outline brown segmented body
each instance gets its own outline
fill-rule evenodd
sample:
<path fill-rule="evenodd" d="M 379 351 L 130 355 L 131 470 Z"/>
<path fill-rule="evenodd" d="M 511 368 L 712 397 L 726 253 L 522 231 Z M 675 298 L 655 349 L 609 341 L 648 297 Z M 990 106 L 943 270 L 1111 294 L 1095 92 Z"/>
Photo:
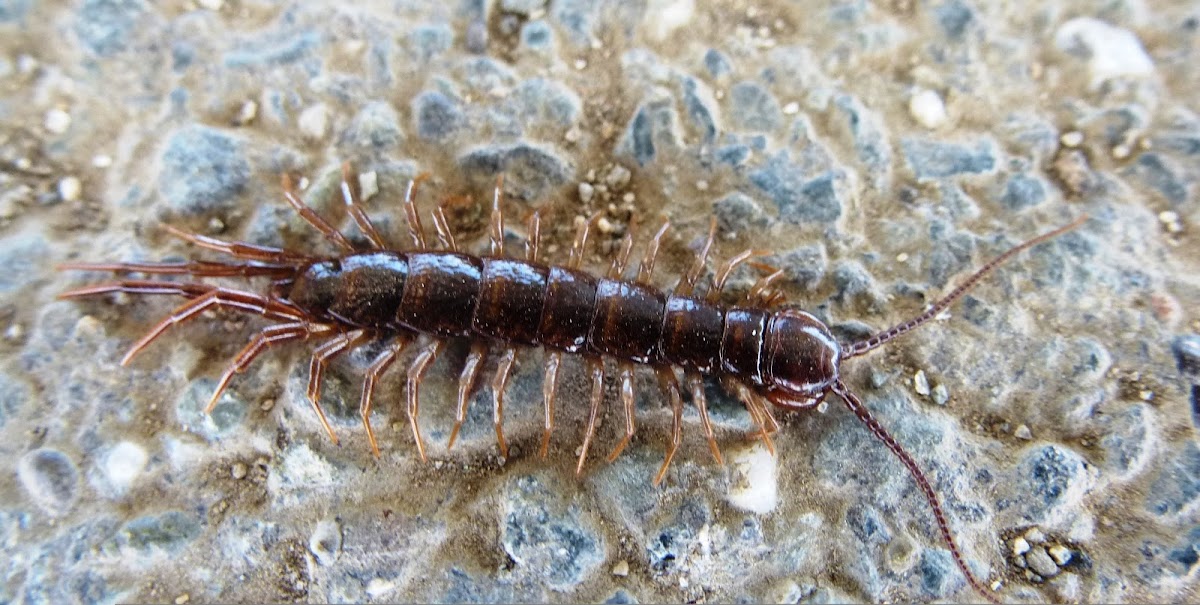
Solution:
<path fill-rule="evenodd" d="M 773 270 L 754 285 L 740 305 L 723 305 L 717 299 L 731 270 L 756 255 L 748 250 L 722 263 L 705 298 L 693 293 L 713 242 L 715 223 L 693 265 L 670 293 L 652 286 L 651 275 L 666 223 L 651 240 L 634 279 L 623 278 L 633 243 L 628 235 L 605 276 L 596 277 L 580 269 L 590 220 L 579 228 L 566 265 L 546 265 L 538 261 L 538 214 L 533 215 L 524 260 L 504 256 L 500 181 L 496 186 L 490 230 L 492 253 L 486 257 L 459 253 L 441 207 L 432 213 L 440 248 L 428 246 L 413 198 L 422 176 L 410 182 L 403 204 L 414 251 L 390 250 L 362 209 L 347 166 L 343 166 L 342 192 L 348 212 L 372 245 L 361 251 L 300 201 L 287 177 L 283 178 L 285 198 L 299 214 L 343 252 L 339 257 L 323 258 L 239 242 L 227 242 L 167 227 L 172 233 L 196 245 L 239 258 L 240 262 L 189 261 L 181 263 L 71 263 L 65 269 L 210 277 L 271 277 L 273 286 L 267 295 L 195 282 L 124 280 L 67 291 L 61 299 L 117 292 L 179 295 L 189 299 L 134 345 L 122 361 L 124 365 L 172 325 L 187 321 L 214 306 L 253 312 L 278 321 L 256 333 L 223 374 L 207 408 L 210 412 L 235 374 L 245 371 L 257 356 L 270 347 L 292 341 L 322 339 L 311 357 L 308 399 L 330 438 L 338 442 L 318 402 L 323 372 L 331 358 L 370 341 L 387 341 L 387 346 L 366 372 L 359 411 L 373 454 L 380 453 L 369 421 L 375 384 L 406 346 L 425 335 L 427 339 L 407 371 L 407 413 L 419 456 L 426 458 L 418 422 L 420 381 L 449 338 L 469 338 L 473 343 L 460 377 L 456 421 L 448 442 L 451 447 L 466 417 L 467 406 L 489 348 L 501 348 L 493 389 L 494 425 L 501 453 L 508 455 L 502 425 L 505 390 L 518 347 L 539 346 L 545 348 L 545 420 L 540 454 L 545 457 L 553 425 L 556 383 L 563 353 L 585 357 L 592 383 L 589 414 L 576 472 L 583 470 L 603 396 L 604 357 L 617 359 L 625 434 L 608 457 L 615 460 L 635 433 L 633 367 L 643 364 L 654 369 L 674 415 L 665 460 L 653 482 L 661 482 L 681 441 L 683 403 L 677 372 L 681 371 L 715 459 L 722 460 L 707 412 L 701 375 L 714 375 L 744 403 L 757 427 L 757 435 L 773 451 L 771 435 L 779 429 L 771 407 L 794 411 L 814 407 L 833 391 L 906 466 L 924 493 L 957 565 L 978 592 L 995 601 L 965 565 L 935 493 L 915 461 L 885 430 L 841 380 L 839 370 L 843 359 L 859 356 L 931 320 L 996 267 L 1019 252 L 1080 225 L 1084 219 L 1022 243 L 984 266 L 923 314 L 857 343 L 839 344 L 824 324 L 804 311 L 778 306 L 782 297 L 769 286 L 783 271 Z"/>

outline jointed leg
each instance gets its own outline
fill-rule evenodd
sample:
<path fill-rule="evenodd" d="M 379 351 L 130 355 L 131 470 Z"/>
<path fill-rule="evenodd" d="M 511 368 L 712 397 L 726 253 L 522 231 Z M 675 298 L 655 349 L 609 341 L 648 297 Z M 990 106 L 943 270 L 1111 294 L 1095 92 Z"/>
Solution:
<path fill-rule="evenodd" d="M 515 349 L 507 348 L 501 355 L 492 385 L 493 389 L 493 411 L 495 431 L 501 456 L 507 457 L 508 451 L 502 428 L 502 419 L 505 393 L 515 359 Z"/>
<path fill-rule="evenodd" d="M 163 275 L 187 275 L 195 277 L 256 277 L 261 276 L 280 277 L 294 274 L 297 270 L 296 265 L 288 264 L 242 263 L 227 263 L 197 260 L 176 262 L 132 262 L 98 263 L 70 262 L 58 265 L 55 269 L 122 273 L 137 273 Z"/>
<path fill-rule="evenodd" d="M 456 419 L 448 441 L 447 449 L 452 448 L 459 432 L 466 418 L 471 394 L 473 390 L 487 353 L 487 345 L 477 341 L 472 346 L 460 375 L 457 404 Z"/>
<path fill-rule="evenodd" d="M 415 178 L 410 180 L 407 187 L 403 205 L 408 224 L 408 231 L 415 247 L 419 250 L 427 249 L 420 217 L 415 204 L 415 196 L 419 184 L 429 178 L 429 173 L 420 173 Z"/>
<path fill-rule="evenodd" d="M 439 205 L 432 212 L 433 221 L 440 245 L 443 249 L 453 252 L 458 250 L 443 207 Z"/>
<path fill-rule="evenodd" d="M 545 376 L 543 386 L 543 394 L 545 411 L 544 432 L 540 452 L 540 457 L 545 458 L 548 452 L 548 446 L 554 424 L 554 402 L 558 376 L 558 372 L 562 358 L 562 352 L 556 351 L 546 351 Z"/>
<path fill-rule="evenodd" d="M 437 341 L 425 346 L 414 360 L 408 371 L 407 378 L 407 412 L 417 449 L 422 462 L 426 462 L 427 460 L 418 422 L 419 404 L 419 385 L 427 369 L 439 355 L 444 347 L 444 341 Z"/>
<path fill-rule="evenodd" d="M 342 195 L 347 211 L 358 226 L 360 231 L 368 238 L 375 250 L 387 249 L 386 243 L 373 225 L 369 217 L 365 212 L 362 207 L 357 180 L 352 173 L 350 163 L 344 162 L 341 169 L 342 177 L 340 186 Z"/>
<path fill-rule="evenodd" d="M 536 210 L 531 216 L 529 220 L 526 244 L 526 259 L 530 262 L 535 262 L 538 260 L 540 239 L 540 214 Z"/>
<path fill-rule="evenodd" d="M 587 426 L 576 470 L 577 475 L 581 474 L 586 460 L 590 443 L 594 433 L 600 403 L 603 399 L 603 386 L 604 372 L 603 361 L 598 358 L 588 358 L 588 364 L 589 372 L 592 378 L 592 386 Z"/>
<path fill-rule="evenodd" d="M 699 374 L 688 373 L 685 378 L 687 386 L 690 392 L 693 402 L 696 406 L 700 415 L 702 427 L 705 433 L 711 451 L 718 464 L 725 464 L 716 441 L 714 432 L 708 412 L 703 380 Z"/>
<path fill-rule="evenodd" d="M 227 242 L 216 238 L 188 232 L 165 224 L 161 226 L 172 235 L 199 247 L 223 253 L 241 259 L 283 263 L 288 262 L 299 264 L 309 261 L 311 257 L 277 248 L 241 242 Z"/>
<path fill-rule="evenodd" d="M 773 417 L 768 421 L 769 412 L 765 408 L 765 404 L 744 384 L 739 381 L 729 379 L 724 382 L 727 389 L 733 391 L 746 408 L 758 428 L 758 433 L 764 444 L 771 453 L 775 454 L 775 449 L 770 436 L 778 427 Z"/>
<path fill-rule="evenodd" d="M 410 341 L 409 337 L 401 336 L 391 343 L 385 351 L 370 365 L 365 374 L 362 395 L 360 401 L 359 413 L 373 454 L 377 459 L 380 455 L 378 445 L 370 423 L 370 413 L 372 406 L 373 393 L 376 383 Z"/>
<path fill-rule="evenodd" d="M 620 388 L 621 400 L 625 416 L 625 432 L 622 438 L 608 456 L 608 462 L 614 462 L 629 443 L 635 432 L 635 403 L 634 380 L 634 368 L 631 362 L 621 362 L 619 366 Z"/>
<path fill-rule="evenodd" d="M 694 290 L 695 285 L 706 264 L 707 258 L 715 239 L 715 233 L 717 224 L 715 216 L 710 219 L 710 228 L 706 240 L 701 249 L 697 254 L 695 261 L 692 266 L 676 286 L 674 293 L 680 296 L 690 296 Z"/>
<path fill-rule="evenodd" d="M 354 247 L 337 229 L 333 227 L 310 208 L 301 200 L 296 192 L 291 177 L 284 172 L 281 179 L 285 199 L 304 220 L 319 231 L 333 244 L 345 252 L 355 252 Z"/>
<path fill-rule="evenodd" d="M 736 267 L 757 256 L 764 256 L 767 252 L 748 249 L 736 255 L 728 260 L 719 267 L 714 277 L 713 287 L 708 293 L 706 299 L 709 302 L 715 302 L 719 296 L 729 276 Z"/>
<path fill-rule="evenodd" d="M 494 191 L 491 218 L 489 226 L 489 236 L 491 244 L 491 252 L 492 256 L 500 257 L 504 255 L 504 238 L 503 215 L 501 206 L 503 185 L 503 174 L 497 176 L 497 179 Z"/>
<path fill-rule="evenodd" d="M 312 325 L 306 322 L 294 322 L 269 326 L 254 335 L 246 346 L 236 355 L 219 380 L 214 392 L 204 410 L 205 414 L 210 414 L 235 374 L 243 372 L 263 351 L 272 346 L 286 342 L 306 339 L 315 333 Z"/>
<path fill-rule="evenodd" d="M 661 483 L 682 440 L 682 419 L 683 405 L 679 385 L 673 369 L 668 366 L 662 366 L 655 369 L 662 390 L 666 393 L 671 405 L 673 417 L 671 434 L 664 460 L 652 483 L 657 486 Z"/>
<path fill-rule="evenodd" d="M 756 265 L 756 267 L 761 267 L 772 272 L 765 276 L 759 278 L 747 293 L 745 300 L 748 305 L 761 307 L 766 306 L 771 299 L 769 295 L 769 288 L 772 283 L 785 274 L 785 270 L 763 265 Z"/>
<path fill-rule="evenodd" d="M 670 226 L 669 220 L 664 220 L 663 224 L 648 244 L 638 271 L 637 282 L 643 284 L 650 284 L 657 254 L 662 240 Z"/>
<path fill-rule="evenodd" d="M 319 402 L 324 371 L 327 367 L 329 360 L 347 350 L 358 346 L 372 337 L 364 330 L 360 329 L 349 332 L 341 333 L 322 344 L 313 351 L 310 362 L 309 375 L 309 380 L 306 392 L 307 398 L 313 402 Z"/>
<path fill-rule="evenodd" d="M 598 211 L 578 226 L 572 246 L 567 264 L 567 268 L 574 270 L 579 269 L 583 260 L 585 247 L 591 224 L 595 222 L 601 215 Z"/>
<path fill-rule="evenodd" d="M 628 227 L 626 234 L 622 240 L 621 247 L 612 261 L 607 273 L 607 277 L 611 279 L 620 279 L 622 276 L 628 264 L 632 249 L 633 243 L 633 235 L 634 229 L 632 221 Z"/>

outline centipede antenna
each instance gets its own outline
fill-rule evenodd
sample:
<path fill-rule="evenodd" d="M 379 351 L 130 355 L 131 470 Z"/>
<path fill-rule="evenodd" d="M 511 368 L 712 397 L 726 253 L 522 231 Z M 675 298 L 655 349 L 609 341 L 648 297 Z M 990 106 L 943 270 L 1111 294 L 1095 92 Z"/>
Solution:
<path fill-rule="evenodd" d="M 861 341 L 842 347 L 842 359 L 860 356 L 918 327 L 932 319 L 948 308 L 989 274 L 1017 254 L 1036 245 L 1059 236 L 1084 224 L 1089 217 L 1084 214 L 1069 224 L 1022 242 L 989 262 L 973 274 L 949 294 L 936 302 L 926 311 L 919 316 L 896 325 Z"/>
<path fill-rule="evenodd" d="M 947 544 L 952 556 L 960 570 L 973 588 L 992 603 L 1001 603 L 996 597 L 984 589 L 983 585 L 968 568 L 950 530 L 941 504 L 925 475 L 912 457 L 873 416 L 859 398 L 847 388 L 843 381 L 838 379 L 831 390 L 842 399 L 850 411 L 871 430 L 874 436 L 884 444 L 900 461 L 908 470 L 925 496 L 934 514 L 940 533 Z"/>

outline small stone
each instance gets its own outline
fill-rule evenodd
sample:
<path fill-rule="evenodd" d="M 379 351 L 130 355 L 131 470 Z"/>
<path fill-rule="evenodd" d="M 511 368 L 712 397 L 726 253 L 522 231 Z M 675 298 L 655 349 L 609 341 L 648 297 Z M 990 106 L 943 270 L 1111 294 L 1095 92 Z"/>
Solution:
<path fill-rule="evenodd" d="M 183 593 L 174 599 L 174 603 L 177 605 L 184 605 L 190 601 L 190 597 L 189 593 Z"/>
<path fill-rule="evenodd" d="M 113 165 L 113 159 L 111 156 L 104 154 L 99 154 L 92 157 L 92 165 L 97 168 L 107 168 Z"/>
<path fill-rule="evenodd" d="M 257 117 L 258 111 L 258 103 L 252 100 L 248 100 L 240 107 L 238 114 L 235 118 L 235 124 L 242 126 L 249 125 Z"/>
<path fill-rule="evenodd" d="M 129 441 L 123 441 L 112 448 L 104 458 L 103 467 L 104 474 L 108 480 L 118 492 L 124 492 L 142 472 L 148 460 L 148 456 L 145 450 L 137 444 Z"/>
<path fill-rule="evenodd" d="M 1001 202 L 1010 210 L 1017 211 L 1029 208 L 1040 204 L 1047 199 L 1047 188 L 1039 178 L 1026 174 L 1015 174 L 1009 178 L 1000 197 Z"/>
<path fill-rule="evenodd" d="M 596 227 L 598 231 L 604 234 L 610 234 L 614 232 L 615 228 L 611 221 L 610 221 L 605 217 L 600 217 L 596 222 Z"/>
<path fill-rule="evenodd" d="M 1038 527 L 1030 527 L 1024 535 L 1025 539 L 1034 544 L 1042 544 L 1045 540 L 1045 535 Z"/>
<path fill-rule="evenodd" d="M 415 129 L 421 138 L 430 141 L 439 142 L 447 140 L 464 126 L 466 117 L 457 101 L 438 91 L 426 91 L 417 96 L 412 102 L 411 107 L 415 123 Z"/>
<path fill-rule="evenodd" d="M 647 22 L 650 24 L 649 33 L 652 38 L 660 42 L 665 41 L 671 34 L 691 21 L 695 13 L 695 0 L 650 0 L 646 9 L 647 14 L 655 16 Z"/>
<path fill-rule="evenodd" d="M 798 113 L 800 109 L 800 106 L 798 102 L 793 101 L 788 103 L 783 106 L 782 111 L 785 115 L 793 115 Z"/>
<path fill-rule="evenodd" d="M 592 200 L 595 192 L 594 188 L 590 183 L 582 182 L 578 186 L 578 194 L 581 202 L 588 203 Z"/>
<path fill-rule="evenodd" d="M 1084 139 L 1083 133 L 1078 131 L 1071 131 L 1060 135 L 1060 142 L 1064 147 L 1071 148 L 1075 148 L 1080 146 Z"/>
<path fill-rule="evenodd" d="M 1124 144 L 1118 144 L 1111 149 L 1111 154 L 1113 158 L 1119 160 L 1128 158 L 1131 154 L 1131 150 L 1129 146 Z"/>
<path fill-rule="evenodd" d="M 932 399 L 936 404 L 945 406 L 948 401 L 949 397 L 948 387 L 941 383 L 937 383 L 933 388 L 932 393 Z"/>
<path fill-rule="evenodd" d="M 59 181 L 57 185 L 58 196 L 64 201 L 71 202 L 76 201 L 80 198 L 82 191 L 82 184 L 79 178 L 74 176 L 66 176 Z"/>
<path fill-rule="evenodd" d="M 628 577 L 630 569 L 629 563 L 625 560 L 621 560 L 614 565 L 611 572 L 615 577 Z"/>
<path fill-rule="evenodd" d="M 614 190 L 618 190 L 622 189 L 628 185 L 631 179 L 631 172 L 623 166 L 618 164 L 614 166 L 605 178 L 605 183 Z"/>
<path fill-rule="evenodd" d="M 1046 578 L 1053 577 L 1060 573 L 1059 568 L 1046 552 L 1044 548 L 1034 548 L 1026 555 L 1026 559 L 1031 569 L 1038 574 Z"/>
<path fill-rule="evenodd" d="M 1014 431 L 1014 436 L 1019 439 L 1026 440 L 1031 440 L 1033 436 L 1030 428 L 1025 424 L 1020 424 Z"/>
<path fill-rule="evenodd" d="M 360 191 L 361 201 L 367 201 L 373 198 L 379 192 L 378 181 L 378 173 L 374 170 L 358 174 L 358 182 Z"/>
<path fill-rule="evenodd" d="M 231 465 L 231 475 L 233 479 L 238 480 L 244 479 L 248 474 L 248 466 L 240 461 Z"/>
<path fill-rule="evenodd" d="M 212 11 L 220 11 L 224 4 L 224 0 L 197 0 L 197 5 L 205 9 Z"/>
<path fill-rule="evenodd" d="M 1022 555 L 1030 551 L 1031 546 L 1025 538 L 1018 536 L 1012 542 L 1011 547 L 1014 555 Z"/>
<path fill-rule="evenodd" d="M 732 471 L 727 500 L 736 508 L 758 514 L 767 514 L 774 510 L 778 503 L 778 479 L 776 469 L 776 457 L 759 441 L 750 446 L 734 452 L 730 457 Z"/>
<path fill-rule="evenodd" d="M 236 198 L 245 188 L 250 179 L 251 169 L 240 140 L 231 137 L 221 130 L 206 126 L 188 125 L 170 135 L 161 157 L 161 169 L 158 179 L 158 187 L 174 211 L 194 216 L 232 210 L 238 203 Z"/>
<path fill-rule="evenodd" d="M 1178 213 L 1171 211 L 1164 211 L 1159 213 L 1158 218 L 1160 222 L 1168 233 L 1177 234 L 1182 232 L 1182 225 Z"/>
<path fill-rule="evenodd" d="M 1057 565 L 1063 566 L 1070 562 L 1073 556 L 1072 550 L 1060 544 L 1056 544 L 1047 548 L 1047 552 Z"/>
<path fill-rule="evenodd" d="M 928 396 L 931 392 L 929 383 L 926 375 L 923 370 L 918 370 L 913 377 L 913 385 L 916 392 L 923 396 Z"/>
<path fill-rule="evenodd" d="M 981 174 L 993 171 L 998 163 L 995 146 L 991 141 L 980 141 L 971 146 L 949 142 L 919 139 L 903 139 L 901 145 L 908 164 L 918 180 L 935 180 L 947 177 L 972 174 Z"/>
<path fill-rule="evenodd" d="M 913 118 L 924 127 L 930 129 L 935 129 L 945 124 L 947 117 L 944 103 L 941 97 L 937 92 L 930 90 L 922 90 L 911 97 L 909 101 L 909 111 Z"/>
<path fill-rule="evenodd" d="M 71 115 L 62 109 L 55 108 L 46 112 L 44 119 L 44 126 L 46 130 L 52 134 L 62 134 L 66 132 L 70 126 L 72 121 Z"/>
<path fill-rule="evenodd" d="M 1123 77 L 1146 78 L 1154 76 L 1155 68 L 1153 61 L 1133 32 L 1091 17 L 1078 17 L 1061 24 L 1055 34 L 1055 46 L 1060 50 L 1086 61 L 1090 77 L 1090 88 L 1095 90 L 1109 80 Z"/>
<path fill-rule="evenodd" d="M 59 516 L 69 511 L 78 498 L 78 484 L 79 474 L 73 462 L 64 453 L 51 449 L 39 449 L 28 452 L 21 457 L 17 465 L 17 477 L 33 501 L 51 516 Z"/>
<path fill-rule="evenodd" d="M 340 523 L 336 520 L 324 520 L 319 522 L 310 537 L 309 544 L 309 549 L 313 554 L 319 564 L 323 566 L 328 566 L 333 564 L 341 553 L 343 537 Z"/>
<path fill-rule="evenodd" d="M 313 141 L 318 141 L 325 138 L 328 133 L 329 123 L 329 113 L 328 108 L 324 103 L 319 103 L 308 107 L 302 111 L 298 118 L 297 124 L 302 136 Z"/>

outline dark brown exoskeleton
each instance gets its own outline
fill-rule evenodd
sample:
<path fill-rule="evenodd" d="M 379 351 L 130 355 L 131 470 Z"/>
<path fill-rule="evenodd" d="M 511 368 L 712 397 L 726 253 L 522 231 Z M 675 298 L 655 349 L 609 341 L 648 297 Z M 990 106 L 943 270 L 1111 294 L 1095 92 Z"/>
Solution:
<path fill-rule="evenodd" d="M 407 345 L 424 336 L 425 343 L 408 368 L 406 410 L 420 459 L 427 459 L 419 425 L 419 387 L 423 376 L 450 338 L 467 338 L 473 342 L 459 380 L 456 416 L 448 447 L 452 446 L 466 417 L 468 403 L 489 348 L 498 345 L 502 350 L 492 388 L 494 426 L 501 454 L 508 455 L 502 425 L 505 392 L 518 347 L 545 348 L 544 427 L 540 453 L 546 455 L 553 426 L 556 384 L 563 354 L 583 355 L 591 378 L 590 408 L 576 472 L 583 470 L 603 397 L 604 357 L 617 359 L 624 420 L 624 435 L 609 455 L 610 462 L 622 452 L 634 434 L 634 367 L 641 364 L 653 368 L 674 414 L 665 459 L 653 482 L 661 483 L 682 440 L 682 391 L 686 389 L 697 408 L 713 457 L 722 460 L 707 411 L 702 376 L 715 376 L 745 404 L 764 443 L 773 451 L 771 435 L 779 429 L 771 406 L 793 411 L 815 407 L 832 391 L 904 463 L 924 493 L 957 565 L 974 588 L 990 600 L 995 600 L 967 568 L 946 522 L 939 500 L 915 461 L 876 420 L 839 377 L 842 360 L 859 356 L 929 321 L 1004 261 L 1021 251 L 1079 226 L 1084 219 L 1020 244 L 983 267 L 923 314 L 860 342 L 841 345 L 822 322 L 804 311 L 777 307 L 782 297 L 769 287 L 783 272 L 775 269 L 752 286 L 741 305 L 726 305 L 717 300 L 732 270 L 755 256 L 751 250 L 735 256 L 718 267 L 711 287 L 702 299 L 694 293 L 714 240 L 715 222 L 693 264 L 669 294 L 650 284 L 656 255 L 668 227 L 665 223 L 650 242 L 634 279 L 623 279 L 633 245 L 628 234 L 604 278 L 580 270 L 591 220 L 581 223 L 565 266 L 539 263 L 539 217 L 532 215 L 524 260 L 504 257 L 501 180 L 495 188 L 490 227 L 491 255 L 480 257 L 459 252 L 442 207 L 432 212 L 439 248 L 429 246 L 413 199 L 422 177 L 410 181 L 403 204 L 414 251 L 390 250 L 363 210 L 347 164 L 343 166 L 342 189 L 346 210 L 372 245 L 361 251 L 299 199 L 288 176 L 282 180 L 286 201 L 342 252 L 339 256 L 324 258 L 264 246 L 220 240 L 167 227 L 171 233 L 195 245 L 238 258 L 240 262 L 187 261 L 178 263 L 68 263 L 64 269 L 113 272 L 272 279 L 269 295 L 203 283 L 128 279 L 66 291 L 59 298 L 75 298 L 116 292 L 178 295 L 188 299 L 135 344 L 121 361 L 124 365 L 170 327 L 216 307 L 258 314 L 278 322 L 257 332 L 224 372 L 206 410 L 211 411 L 234 375 L 244 371 L 266 349 L 287 342 L 323 339 L 312 353 L 307 397 L 332 441 L 338 441 L 319 403 L 323 372 L 333 357 L 373 340 L 388 344 L 366 371 L 359 413 L 373 454 L 380 455 L 370 421 L 375 384 Z"/>

